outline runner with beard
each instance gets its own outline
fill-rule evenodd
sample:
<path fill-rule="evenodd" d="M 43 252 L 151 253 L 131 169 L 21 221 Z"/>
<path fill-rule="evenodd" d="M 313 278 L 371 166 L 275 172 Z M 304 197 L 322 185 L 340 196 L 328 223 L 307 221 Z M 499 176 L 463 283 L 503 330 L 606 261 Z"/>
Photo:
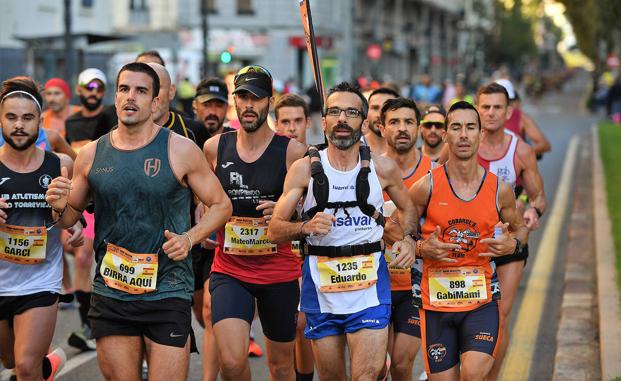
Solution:
<path fill-rule="evenodd" d="M 81 72 L 78 77 L 78 84 L 76 87 L 76 91 L 80 98 L 82 105 L 81 110 L 77 113 L 70 116 L 66 121 L 66 138 L 72 148 L 76 151 L 89 142 L 96 139 L 110 131 L 116 123 L 116 112 L 113 105 L 106 107 L 102 104 L 105 93 L 107 82 L 105 75 L 101 70 L 94 68 L 89 68 Z"/>
<path fill-rule="evenodd" d="M 267 227 L 275 202 L 281 194 L 285 176 L 290 165 L 303 156 L 306 149 L 304 145 L 281 135 L 274 134 L 267 124 L 268 111 L 273 102 L 273 79 L 268 70 L 258 65 L 243 67 L 235 77 L 234 101 L 241 126 L 239 130 L 215 136 L 207 141 L 204 148 L 205 153 L 233 204 L 233 216 L 218 233 L 218 245 L 209 282 L 209 289 L 212 299 L 212 320 L 222 378 L 226 380 L 250 380 L 251 376 L 248 362 L 249 330 L 257 307 L 265 338 L 270 380 L 291 380 L 295 378 L 293 356 L 299 288 L 298 278 L 301 274 L 299 263 L 292 251 L 290 242 L 271 244 L 267 238 Z"/>
<path fill-rule="evenodd" d="M 367 119 L 368 127 L 368 131 L 365 132 L 364 139 L 366 143 L 371 149 L 371 151 L 379 155 L 383 154 L 386 149 L 385 144 L 385 140 L 380 131 L 380 115 L 382 107 L 387 100 L 391 99 L 398 98 L 399 94 L 395 90 L 388 88 L 378 88 L 371 92 L 368 98 L 369 109 Z"/>
<path fill-rule="evenodd" d="M 221 79 L 217 77 L 211 77 L 202 80 L 197 86 L 196 91 L 196 96 L 194 100 L 193 107 L 198 121 L 202 123 L 210 136 L 215 136 L 225 132 L 235 131 L 234 129 L 225 125 L 226 115 L 228 107 L 228 88 L 225 82 Z"/>
<path fill-rule="evenodd" d="M 71 115 L 79 111 L 80 107 L 75 105 L 70 105 L 71 96 L 71 92 L 68 84 L 61 78 L 54 77 L 48 80 L 45 84 L 44 98 L 48 109 L 44 111 L 42 115 L 43 121 L 43 127 L 47 130 L 55 130 L 61 137 L 65 138 L 66 133 L 65 124 L 66 119 Z"/>
<path fill-rule="evenodd" d="M 404 217 L 403 223 L 404 237 L 393 244 L 393 249 L 400 253 L 392 263 L 394 267 L 408 268 L 414 261 L 414 243 L 409 235 L 414 226 L 415 215 L 397 166 L 391 159 L 370 153 L 367 157 L 368 148 L 360 142 L 368 108 L 366 100 L 357 88 L 347 83 L 341 83 L 328 91 L 323 121 L 324 130 L 328 140 L 327 148 L 320 151 L 310 150 L 310 156 L 295 162 L 285 180 L 285 189 L 276 206 L 268 235 L 271 242 L 285 242 L 295 239 L 303 239 L 304 260 L 300 308 L 306 315 L 306 337 L 311 339 L 320 380 L 346 380 L 345 343 L 349 348 L 351 359 L 351 376 L 353 380 L 376 380 L 386 359 L 391 300 L 388 268 L 382 253 L 383 217 L 380 212 L 384 202 L 382 192 L 386 191 Z M 300 198 L 305 194 L 302 216 L 306 219 L 301 222 L 291 220 Z M 323 181 L 311 178 L 311 161 L 313 178 L 323 172 Z M 316 195 L 321 195 L 321 206 L 317 205 Z"/>
<path fill-rule="evenodd" d="M 191 301 L 193 290 L 193 276 L 188 253 L 194 242 L 200 242 L 227 220 L 231 210 L 230 203 L 195 143 L 155 124 L 152 118 L 157 106 L 159 80 L 156 72 L 147 64 L 131 63 L 123 66 L 118 75 L 115 101 L 118 112 L 118 128 L 94 142 L 88 144 L 78 153 L 73 180 L 60 177 L 54 179 L 47 192 L 46 198 L 64 226 L 76 220 L 92 197 L 97 220 L 95 241 L 97 265 L 91 309 L 89 315 L 96 340 L 99 365 L 105 380 L 139 380 L 141 359 L 146 352 L 149 365 L 149 379 L 183 380 L 187 378 L 189 353 L 194 344 L 191 326 Z M 211 209 L 200 223 L 191 228 L 188 213 L 193 193 Z"/>
<path fill-rule="evenodd" d="M 59 348 L 48 354 L 56 324 L 58 302 L 62 279 L 62 247 L 60 239 L 61 228 L 57 224 L 49 205 L 44 201 L 45 192 L 52 178 L 62 174 L 67 177 L 72 169 L 72 160 L 65 155 L 57 155 L 43 150 L 35 146 L 41 121 L 42 100 L 35 83 L 28 77 L 17 77 L 5 80 L 0 88 L 0 126 L 6 144 L 0 150 L 0 277 L 0 359 L 6 368 L 13 368 L 18 380 L 54 380 L 65 362 L 65 353 Z"/>
<path fill-rule="evenodd" d="M 439 160 L 444 146 L 444 137 L 446 132 L 445 123 L 446 116 L 444 110 L 435 104 L 426 108 L 423 114 L 423 118 L 420 122 L 422 143 L 422 153 L 436 162 Z"/>
<path fill-rule="evenodd" d="M 380 125 L 381 132 L 386 141 L 386 151 L 385 156 L 394 160 L 398 165 L 404 185 L 409 188 L 432 169 L 434 164 L 429 157 L 423 155 L 416 147 L 416 142 L 418 134 L 418 122 L 420 118 L 420 113 L 414 101 L 404 98 L 388 99 L 381 110 Z M 392 380 L 396 381 L 405 380 L 412 381 L 412 368 L 415 357 L 420 347 L 420 322 L 418 310 L 413 303 L 413 297 L 411 289 L 412 281 L 410 269 L 390 268 L 391 298 L 391 333 L 389 343 L 389 352 L 391 359 L 390 375 Z M 389 245 L 404 235 L 396 216 L 390 216 L 387 222 L 384 237 L 385 242 Z M 384 193 L 384 213 L 389 216 L 394 209 L 394 205 L 386 193 Z M 389 254 L 387 249 L 388 263 L 394 254 Z M 416 263 L 420 265 L 418 258 Z"/>

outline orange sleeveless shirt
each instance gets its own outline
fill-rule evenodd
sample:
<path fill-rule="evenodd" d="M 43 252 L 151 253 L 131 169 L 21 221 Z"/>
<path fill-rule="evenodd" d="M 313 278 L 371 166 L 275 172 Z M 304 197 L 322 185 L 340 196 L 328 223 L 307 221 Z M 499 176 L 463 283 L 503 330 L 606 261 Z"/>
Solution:
<path fill-rule="evenodd" d="M 410 269 L 403 269 L 389 268 L 390 274 L 391 291 L 406 291 L 411 290 L 412 285 L 411 282 L 411 273 Z M 420 159 L 413 172 L 406 177 L 402 179 L 404 184 L 408 189 L 417 181 L 429 172 L 432 168 L 432 162 L 430 158 L 424 155 L 419 150 L 420 155 Z M 386 192 L 384 192 L 384 201 L 390 201 L 390 199 Z"/>
<path fill-rule="evenodd" d="M 486 170 L 481 185 L 474 198 L 469 201 L 462 200 L 453 192 L 445 165 L 431 171 L 432 181 L 431 195 L 422 227 L 422 238 L 427 239 L 439 225 L 441 232 L 439 238 L 443 242 L 460 244 L 461 250 L 451 253 L 450 258 L 458 260 L 454 263 L 432 260 L 428 258 L 423 259 L 422 277 L 420 284 L 423 308 L 429 310 L 452 312 L 469 311 L 500 297 L 500 292 L 496 278 L 495 265 L 488 257 L 480 257 L 479 254 L 487 251 L 487 244 L 480 243 L 481 239 L 493 237 L 494 227 L 500 219 L 497 203 L 499 182 L 496 175 Z"/>

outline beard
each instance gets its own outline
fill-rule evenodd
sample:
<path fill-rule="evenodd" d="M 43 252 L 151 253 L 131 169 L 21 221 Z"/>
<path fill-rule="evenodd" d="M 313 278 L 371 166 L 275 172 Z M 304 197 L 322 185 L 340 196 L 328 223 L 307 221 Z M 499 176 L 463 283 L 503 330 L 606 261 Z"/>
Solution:
<path fill-rule="evenodd" d="M 264 124 L 267 119 L 268 111 L 268 107 L 264 108 L 266 109 L 261 110 L 258 114 L 253 111 L 248 111 L 241 114 L 241 119 L 239 120 L 242 127 L 245 131 L 251 133 L 256 131 Z M 255 122 L 244 122 L 243 119 L 244 114 L 251 114 L 255 115 Z M 239 111 L 238 114 L 239 116 Z"/>
<path fill-rule="evenodd" d="M 224 122 L 224 118 L 220 119 L 215 115 L 208 115 L 205 119 L 203 124 L 209 133 L 212 134 L 219 130 L 222 126 Z M 217 122 L 214 124 L 209 124 L 205 123 L 208 121 L 212 121 Z"/>
<path fill-rule="evenodd" d="M 12 136 L 5 133 L 4 129 L 2 129 L 2 135 L 5 141 L 9 146 L 18 151 L 23 151 L 27 149 L 31 146 L 37 141 L 38 135 L 38 128 L 36 134 L 28 137 L 28 139 L 24 142 L 20 144 L 19 144 L 14 140 Z"/>
<path fill-rule="evenodd" d="M 369 121 L 369 122 L 368 126 L 370 131 L 371 131 L 378 137 L 382 137 L 380 129 L 377 127 L 378 123 L 377 121 Z"/>
<path fill-rule="evenodd" d="M 413 140 L 409 134 L 400 134 L 395 137 L 393 142 L 391 142 L 391 144 L 397 153 L 402 154 L 408 153 L 414 146 L 416 142 L 417 141 Z M 407 142 L 401 142 L 397 140 L 402 137 L 406 137 L 410 140 Z"/>
<path fill-rule="evenodd" d="M 342 150 L 346 150 L 351 147 L 361 139 L 362 133 L 362 129 L 355 130 L 347 124 L 337 124 L 332 130 L 328 138 L 328 139 L 337 149 Z M 346 129 L 350 132 L 350 136 L 346 137 L 336 137 L 336 129 Z"/>
<path fill-rule="evenodd" d="M 80 94 L 80 99 L 82 104 L 87 110 L 92 111 L 96 110 L 101 104 L 103 100 L 103 98 L 98 98 L 93 96 L 85 97 L 81 95 Z M 88 101 L 89 99 L 93 99 L 97 102 L 93 103 L 92 103 Z"/>
<path fill-rule="evenodd" d="M 427 139 L 423 139 L 426 144 L 432 149 L 438 147 L 441 143 L 442 145 L 443 141 L 441 137 L 438 137 L 436 141 L 432 143 Z"/>

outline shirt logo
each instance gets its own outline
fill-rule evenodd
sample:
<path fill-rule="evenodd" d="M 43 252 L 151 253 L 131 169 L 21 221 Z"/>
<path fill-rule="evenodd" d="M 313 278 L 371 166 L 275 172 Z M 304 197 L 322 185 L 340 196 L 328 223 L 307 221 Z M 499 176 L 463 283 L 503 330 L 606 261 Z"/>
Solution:
<path fill-rule="evenodd" d="M 39 178 L 39 184 L 42 188 L 47 189 L 52 180 L 52 177 L 46 173 Z"/>
<path fill-rule="evenodd" d="M 159 172 L 161 168 L 161 160 L 156 158 L 149 158 L 144 160 L 144 174 L 150 177 L 155 177 Z"/>
<path fill-rule="evenodd" d="M 4 184 L 6 181 L 10 180 L 10 177 L 2 177 L 4 178 L 0 179 L 0 185 Z"/>
<path fill-rule="evenodd" d="M 248 189 L 248 185 L 244 185 L 243 178 L 242 174 L 235 172 L 230 172 L 230 183 L 231 185 L 235 185 L 240 188 L 244 189 Z"/>
<path fill-rule="evenodd" d="M 444 230 L 443 235 L 443 241 L 451 243 L 460 244 L 462 253 L 468 252 L 474 249 L 479 239 L 479 233 L 477 230 L 475 222 L 468 219 L 461 218 L 457 218 L 448 221 L 449 227 Z"/>
<path fill-rule="evenodd" d="M 221 167 L 225 169 L 229 167 L 229 166 L 234 164 L 235 163 L 228 161 L 230 162 L 224 163 L 226 164 L 221 164 Z"/>

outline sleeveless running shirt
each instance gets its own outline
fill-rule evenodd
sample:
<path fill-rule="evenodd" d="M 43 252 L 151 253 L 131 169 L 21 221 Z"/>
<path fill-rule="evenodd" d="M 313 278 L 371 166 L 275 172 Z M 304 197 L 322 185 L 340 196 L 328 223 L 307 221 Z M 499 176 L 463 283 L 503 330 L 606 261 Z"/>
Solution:
<path fill-rule="evenodd" d="M 192 194 L 190 189 L 180 184 L 172 170 L 169 159 L 171 131 L 160 128 L 153 140 L 143 147 L 133 150 L 119 150 L 112 145 L 109 133 L 98 139 L 95 157 L 87 179 L 93 196 L 96 223 L 94 245 L 97 263 L 97 269 L 93 285 L 93 293 L 121 300 L 157 300 L 174 297 L 190 300 L 194 290 L 194 283 L 191 256 L 181 261 L 171 261 L 163 251 L 162 246 L 165 241 L 164 230 L 180 234 L 190 229 L 190 217 L 189 213 Z M 152 285 L 156 287 L 155 291 L 137 295 L 108 286 L 102 275 L 102 264 L 109 243 L 137 254 L 157 254 L 157 279 Z M 120 271 L 110 272 L 104 266 L 103 273 L 112 276 L 131 278 L 130 274 L 125 274 Z M 116 262 L 120 270 L 128 271 L 134 264 L 126 264 L 124 268 Z"/>
<path fill-rule="evenodd" d="M 282 193 L 284 181 L 287 172 L 286 155 L 290 138 L 275 134 L 265 151 L 257 160 L 251 163 L 244 162 L 239 156 L 236 145 L 238 131 L 220 134 L 215 173 L 232 203 L 233 209 L 232 217 L 217 234 L 218 246 L 211 271 L 229 275 L 244 282 L 258 284 L 269 284 L 287 282 L 297 279 L 300 275 L 299 263 L 293 253 L 289 242 L 276 245 L 270 243 L 267 239 L 267 225 L 264 221 L 262 211 L 255 210 L 261 200 L 277 201 Z"/>
<path fill-rule="evenodd" d="M 498 195 L 499 177 L 486 170 L 480 187 L 473 199 L 468 201 L 459 198 L 454 192 L 445 166 L 431 170 L 431 193 L 422 229 L 422 238 L 427 239 L 439 225 L 441 230 L 439 239 L 444 242 L 460 244 L 461 248 L 459 252 L 450 254 L 450 258 L 457 259 L 455 263 L 437 261 L 427 258 L 423 260 L 422 276 L 413 275 L 414 280 L 418 283 L 414 289 L 414 300 L 416 304 L 427 310 L 451 312 L 469 311 L 500 297 L 494 262 L 487 257 L 481 257 L 477 254 L 487 252 L 487 245 L 479 242 L 483 239 L 493 237 L 495 223 L 499 223 Z"/>
<path fill-rule="evenodd" d="M 430 171 L 433 167 L 434 162 L 428 157 L 424 155 L 419 151 L 420 156 L 417 164 L 411 173 L 402 179 L 405 187 L 409 189 L 412 185 Z M 411 273 L 410 269 L 389 268 L 390 276 L 391 291 L 404 291 L 411 290 Z M 395 209 L 394 203 L 390 199 L 387 193 L 384 192 L 384 211 L 386 215 L 392 215 Z M 392 251 L 387 249 L 385 254 L 388 256 L 393 257 Z M 389 263 L 391 258 L 386 258 Z M 420 261 L 420 259 L 416 259 L 416 263 Z"/>
<path fill-rule="evenodd" d="M 300 311 L 318 313 L 348 314 L 381 304 L 390 304 L 391 300 L 388 268 L 382 252 L 372 254 L 372 263 L 363 264 L 376 271 L 364 275 L 370 278 L 376 277 L 377 281 L 369 287 L 350 291 L 330 292 L 322 292 L 322 282 L 326 283 L 321 273 L 326 268 L 319 256 L 306 256 L 304 259 Z M 332 214 L 337 218 L 328 234 L 321 236 L 306 236 L 306 244 L 320 246 L 337 246 L 356 245 L 381 241 L 383 234 L 383 227 L 377 224 L 374 219 L 364 214 L 359 207 L 335 210 L 327 209 L 323 211 Z M 319 151 L 324 171 L 329 181 L 329 202 L 347 201 L 356 200 L 356 180 L 360 167 L 360 160 L 351 171 L 339 171 L 333 168 L 328 159 L 326 149 Z M 378 178 L 373 161 L 370 162 L 371 171 L 368 177 L 370 191 L 368 202 L 378 210 L 383 210 L 382 188 Z M 303 211 L 307 211 L 317 204 L 313 196 L 313 182 L 311 178 L 308 187 L 307 196 L 304 202 Z M 356 273 L 357 269 L 343 268 L 343 264 L 332 264 L 331 269 L 341 270 L 332 276 L 346 277 Z"/>
<path fill-rule="evenodd" d="M 479 153 L 477 156 L 479 164 L 497 176 L 504 182 L 513 187 L 514 189 L 518 180 L 518 171 L 516 161 L 516 151 L 518 143 L 520 139 L 517 135 L 510 133 L 505 133 L 511 137 L 511 140 L 507 149 L 501 157 L 493 159 L 489 159 L 483 158 Z"/>
<path fill-rule="evenodd" d="M 514 108 L 510 118 L 505 122 L 505 129 L 510 131 L 514 133 L 514 134 L 518 136 L 522 136 L 522 132 L 520 131 L 521 115 L 522 111 L 518 108 Z"/>
<path fill-rule="evenodd" d="M 45 291 L 60 292 L 63 273 L 62 264 L 62 246 L 60 240 L 60 229 L 59 225 L 53 225 L 51 209 L 45 200 L 45 192 L 52 179 L 60 175 L 60 158 L 51 152 L 46 152 L 41 166 L 33 172 L 25 173 L 14 172 L 0 162 L 0 197 L 4 198 L 10 207 L 4 210 L 8 216 L 5 224 L 0 224 L 1 235 L 0 242 L 0 249 L 3 255 L 0 259 L 0 296 L 11 296 L 26 295 Z M 28 263 L 22 262 L 20 256 L 34 258 L 36 250 L 40 250 L 41 256 L 45 259 L 35 263 Z M 10 228 L 6 225 L 21 227 L 38 227 L 34 229 L 24 229 L 21 233 L 18 229 Z M 6 259 L 5 254 L 12 254 L 15 262 Z"/>

